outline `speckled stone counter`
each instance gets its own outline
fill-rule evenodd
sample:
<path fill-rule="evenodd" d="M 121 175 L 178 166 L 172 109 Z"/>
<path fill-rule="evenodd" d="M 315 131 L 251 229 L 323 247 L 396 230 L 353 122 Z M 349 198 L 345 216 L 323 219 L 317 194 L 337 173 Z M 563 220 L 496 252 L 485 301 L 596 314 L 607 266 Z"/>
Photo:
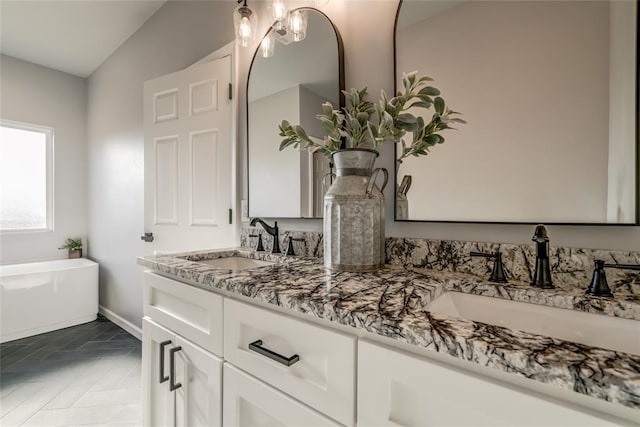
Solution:
<path fill-rule="evenodd" d="M 321 261 L 310 258 L 283 258 L 243 251 L 244 256 L 279 261 L 276 265 L 235 272 L 211 267 L 196 261 L 230 255 L 233 251 L 220 252 L 200 252 L 139 258 L 139 264 L 179 280 L 184 280 L 205 289 L 221 290 L 292 311 L 363 330 L 409 344 L 429 349 L 461 359 L 640 410 L 640 356 L 607 350 L 429 312 L 425 309 L 428 304 L 447 290 L 484 295 L 640 320 L 640 309 L 635 298 L 607 300 L 565 290 L 537 290 L 520 283 L 495 285 L 469 274 L 389 266 L 376 272 L 358 273 L 325 271 Z"/>

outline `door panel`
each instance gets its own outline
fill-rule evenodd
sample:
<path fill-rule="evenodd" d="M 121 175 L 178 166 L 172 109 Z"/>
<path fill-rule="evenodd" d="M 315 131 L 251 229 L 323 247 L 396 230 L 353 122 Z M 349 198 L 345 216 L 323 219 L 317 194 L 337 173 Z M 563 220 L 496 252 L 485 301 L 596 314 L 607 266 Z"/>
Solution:
<path fill-rule="evenodd" d="M 234 193 L 233 156 L 235 144 L 232 129 L 232 102 L 228 98 L 227 88 L 231 81 L 231 57 L 227 56 L 216 60 L 200 64 L 181 71 L 144 82 L 145 174 L 145 232 L 152 232 L 155 238 L 153 243 L 145 244 L 146 254 L 236 246 L 235 226 L 230 223 L 229 210 L 233 208 L 235 201 Z"/>
<path fill-rule="evenodd" d="M 224 363 L 224 418 L 223 425 L 230 427 L 279 426 L 339 426 L 339 424 L 333 421 L 299 402 L 233 367 L 229 363 Z"/>
<path fill-rule="evenodd" d="M 177 337 L 177 343 L 182 348 L 177 354 L 176 359 L 177 381 L 181 383 L 181 387 L 176 390 L 176 425 L 190 427 L 207 426 L 216 427 L 221 425 L 222 419 L 222 360 L 184 339 Z"/>

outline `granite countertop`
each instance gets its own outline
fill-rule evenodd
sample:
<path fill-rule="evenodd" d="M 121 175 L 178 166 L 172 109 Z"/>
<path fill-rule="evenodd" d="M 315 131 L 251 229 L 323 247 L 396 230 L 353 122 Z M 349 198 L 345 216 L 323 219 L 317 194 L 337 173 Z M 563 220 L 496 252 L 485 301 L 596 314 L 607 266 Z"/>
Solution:
<path fill-rule="evenodd" d="M 493 368 L 640 410 L 640 356 L 590 346 L 430 312 L 425 309 L 430 302 L 447 291 L 470 293 L 640 320 L 640 302 L 631 297 L 608 300 L 560 290 L 538 290 L 521 283 L 496 285 L 469 274 L 389 266 L 375 272 L 355 273 L 326 270 L 317 258 L 285 258 L 268 254 L 236 249 L 150 256 L 137 259 L 139 264 L 173 277 L 186 280 L 204 289 L 218 289 L 307 315 L 356 328 Z M 231 255 L 239 251 L 246 257 L 278 261 L 275 265 L 240 271 L 233 271 L 215 268 L 196 261 Z"/>

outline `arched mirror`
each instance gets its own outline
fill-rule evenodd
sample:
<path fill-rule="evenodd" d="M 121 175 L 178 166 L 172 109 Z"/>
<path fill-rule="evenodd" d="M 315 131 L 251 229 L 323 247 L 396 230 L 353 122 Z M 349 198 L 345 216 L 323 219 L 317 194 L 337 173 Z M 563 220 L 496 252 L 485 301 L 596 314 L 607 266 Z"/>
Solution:
<path fill-rule="evenodd" d="M 320 11 L 310 8 L 301 8 L 291 12 L 303 12 L 307 18 L 306 37 L 298 42 L 284 29 L 272 27 L 254 55 L 248 79 L 247 97 L 248 133 L 248 168 L 249 212 L 250 217 L 305 218 L 321 217 L 325 187 L 323 178 L 330 170 L 329 162 L 320 154 L 312 155 L 306 150 L 278 150 L 281 139 L 278 134 L 278 126 L 283 120 L 302 125 L 311 137 L 322 138 L 324 134 L 321 124 L 315 117 L 321 112 L 321 104 L 329 100 L 335 107 L 343 106 L 344 73 L 343 68 L 343 48 L 340 35 L 329 19 Z M 268 43 L 272 43 L 273 51 L 269 51 Z M 266 54 L 273 56 L 263 57 L 263 48 Z"/>
<path fill-rule="evenodd" d="M 416 70 L 435 79 L 434 83 L 453 110 L 462 112 L 467 124 L 446 132 L 444 144 L 433 147 L 427 157 L 409 158 L 396 166 L 396 220 L 454 222 L 581 224 L 638 224 L 638 122 L 637 1 L 584 1 L 406 1 L 400 2 L 396 19 L 395 38 L 396 86 L 400 84 L 403 74 Z"/>

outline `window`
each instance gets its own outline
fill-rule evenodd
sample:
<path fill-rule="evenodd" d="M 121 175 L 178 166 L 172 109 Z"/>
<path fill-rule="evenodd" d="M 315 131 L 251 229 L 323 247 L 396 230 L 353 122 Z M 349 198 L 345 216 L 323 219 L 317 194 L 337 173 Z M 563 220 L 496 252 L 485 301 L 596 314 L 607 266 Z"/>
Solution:
<path fill-rule="evenodd" d="M 41 231 L 52 230 L 53 226 L 52 201 L 52 174 L 53 128 L 3 120 L 0 123 L 0 231 Z"/>

